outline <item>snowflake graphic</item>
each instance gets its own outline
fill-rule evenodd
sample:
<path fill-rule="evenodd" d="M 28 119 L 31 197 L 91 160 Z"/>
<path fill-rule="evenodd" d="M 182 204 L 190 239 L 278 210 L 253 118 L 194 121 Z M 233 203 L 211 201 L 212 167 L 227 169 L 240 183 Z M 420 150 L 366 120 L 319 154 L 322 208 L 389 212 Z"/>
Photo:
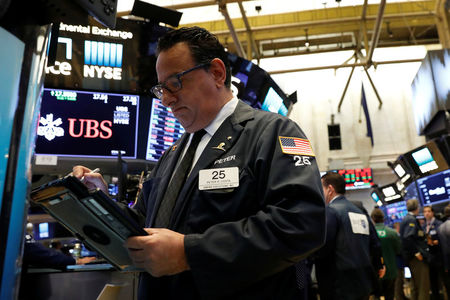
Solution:
<path fill-rule="evenodd" d="M 55 137 L 60 137 L 64 135 L 64 129 L 59 127 L 62 123 L 61 117 L 56 119 L 57 120 L 53 120 L 53 114 L 47 114 L 45 118 L 43 117 L 40 118 L 39 122 L 43 126 L 39 125 L 37 134 L 40 136 L 44 136 L 48 141 L 52 141 Z"/>

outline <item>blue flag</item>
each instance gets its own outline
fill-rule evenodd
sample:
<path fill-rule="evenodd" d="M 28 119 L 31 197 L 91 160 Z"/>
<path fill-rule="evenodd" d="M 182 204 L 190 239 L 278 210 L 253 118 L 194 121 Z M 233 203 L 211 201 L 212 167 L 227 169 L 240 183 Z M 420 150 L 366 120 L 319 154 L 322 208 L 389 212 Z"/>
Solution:
<path fill-rule="evenodd" d="M 364 86 L 362 84 L 361 99 L 361 105 L 363 108 L 364 113 L 366 120 L 367 132 L 366 136 L 370 137 L 372 146 L 374 145 L 372 128 L 371 124 L 370 117 L 367 104 L 366 98 L 364 90 Z"/>

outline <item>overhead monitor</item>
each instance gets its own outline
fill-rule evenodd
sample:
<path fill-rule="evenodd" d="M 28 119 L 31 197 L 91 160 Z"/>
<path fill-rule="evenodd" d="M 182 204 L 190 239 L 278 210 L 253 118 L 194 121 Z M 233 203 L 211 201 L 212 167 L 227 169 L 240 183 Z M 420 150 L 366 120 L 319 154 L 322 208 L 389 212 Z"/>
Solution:
<path fill-rule="evenodd" d="M 414 172 L 418 177 L 422 177 L 427 176 L 450 168 L 440 149 L 437 143 L 433 140 L 426 143 L 426 144 L 408 152 L 403 155 L 408 162 Z"/>
<path fill-rule="evenodd" d="M 402 198 L 401 192 L 399 190 L 396 183 L 392 183 L 387 185 L 386 185 L 379 188 L 386 203 L 391 202 L 396 202 L 401 200 Z"/>
<path fill-rule="evenodd" d="M 346 184 L 346 190 L 363 189 L 370 188 L 374 185 L 373 181 L 372 170 L 371 168 L 364 168 L 360 169 L 341 169 L 336 171 L 344 177 Z"/>
<path fill-rule="evenodd" d="M 412 83 L 412 106 L 418 135 L 426 135 L 435 132 L 433 128 L 436 124 L 433 125 L 434 121 L 440 112 L 444 112 L 450 109 L 450 49 L 435 50 L 428 51 Z"/>
<path fill-rule="evenodd" d="M 450 170 L 446 170 L 441 172 L 427 176 L 428 177 L 418 178 L 417 183 L 420 197 L 424 206 L 428 205 L 432 205 L 436 204 L 450 201 Z"/>
<path fill-rule="evenodd" d="M 288 112 L 288 110 L 284 104 L 283 101 L 284 99 L 275 91 L 273 87 L 270 87 L 265 96 L 264 100 L 262 104 L 262 109 L 268 111 L 269 111 L 280 114 L 284 116 L 286 116 Z"/>
<path fill-rule="evenodd" d="M 109 158 L 117 157 L 120 151 L 123 158 L 136 158 L 137 146 L 138 117 L 139 95 L 125 94 L 44 88 L 37 133 L 36 148 L 36 154 L 76 157 L 86 157 Z"/>
<path fill-rule="evenodd" d="M 174 116 L 170 109 L 162 105 L 161 100 L 154 98 L 152 105 L 148 134 L 146 155 L 146 159 L 152 161 L 157 161 L 168 147 L 169 147 L 177 140 L 178 140 L 185 131 L 179 122 Z"/>
<path fill-rule="evenodd" d="M 431 153 L 428 148 L 423 148 L 421 149 L 416 151 L 411 154 L 414 160 L 422 173 L 426 173 L 430 171 L 434 170 L 438 168 L 438 166 Z"/>
<path fill-rule="evenodd" d="M 228 56 L 230 64 L 232 76 L 231 77 L 231 89 L 234 95 L 254 108 L 266 110 L 286 116 L 291 105 L 296 102 L 296 97 L 288 97 L 276 83 L 267 72 L 254 63 L 236 55 L 229 53 Z"/>
<path fill-rule="evenodd" d="M 380 198 L 376 191 L 374 191 L 371 193 L 371 197 L 374 201 L 379 207 L 383 206 L 383 203 Z"/>

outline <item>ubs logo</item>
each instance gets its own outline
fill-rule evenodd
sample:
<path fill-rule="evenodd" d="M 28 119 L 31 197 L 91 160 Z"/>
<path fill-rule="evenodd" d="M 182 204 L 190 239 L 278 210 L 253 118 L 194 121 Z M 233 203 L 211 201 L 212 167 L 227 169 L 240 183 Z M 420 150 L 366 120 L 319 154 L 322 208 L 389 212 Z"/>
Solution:
<path fill-rule="evenodd" d="M 121 80 L 123 49 L 123 45 L 114 43 L 92 41 L 86 40 L 84 46 L 84 64 L 85 62 L 83 73 L 84 77 L 96 78 L 104 78 L 108 79 Z"/>

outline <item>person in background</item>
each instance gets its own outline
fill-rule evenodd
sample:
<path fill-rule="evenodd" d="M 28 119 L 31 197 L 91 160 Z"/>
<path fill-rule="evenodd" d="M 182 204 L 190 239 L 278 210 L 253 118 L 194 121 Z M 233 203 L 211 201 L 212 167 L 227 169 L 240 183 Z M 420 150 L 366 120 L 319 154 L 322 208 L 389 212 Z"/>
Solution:
<path fill-rule="evenodd" d="M 450 272 L 449 274 L 450 266 L 450 204 L 444 208 L 444 215 L 446 219 L 441 225 L 438 229 L 438 235 L 442 252 L 443 262 L 442 266 L 444 270 L 443 279 L 444 284 L 446 289 L 447 299 L 450 292 Z"/>
<path fill-rule="evenodd" d="M 96 257 L 89 257 L 75 258 L 60 251 L 46 247 L 42 244 L 33 239 L 33 223 L 27 223 L 24 244 L 22 260 L 21 281 L 18 299 L 36 299 L 35 291 L 29 288 L 36 283 L 30 282 L 27 272 L 30 267 L 49 268 L 65 270 L 68 265 L 85 264 L 94 261 Z"/>
<path fill-rule="evenodd" d="M 405 300 L 409 299 L 405 296 L 404 286 L 405 280 L 405 272 L 404 268 L 406 267 L 404 260 L 402 256 L 402 252 L 400 254 L 396 256 L 397 272 L 397 277 L 395 281 L 395 290 L 394 294 L 396 300 Z M 398 236 L 400 237 L 400 222 L 396 222 L 392 225 Z"/>
<path fill-rule="evenodd" d="M 70 265 L 81 264 L 85 264 L 91 262 L 97 258 L 93 257 L 89 257 L 75 258 L 69 255 L 64 254 L 60 251 L 46 247 L 40 243 L 34 240 L 32 233 L 33 227 L 32 223 L 27 223 L 26 230 L 27 232 L 25 236 L 24 246 L 23 261 L 23 269 L 26 270 L 29 266 L 46 267 L 48 268 L 65 269 L 66 266 Z"/>
<path fill-rule="evenodd" d="M 134 208 L 145 218 L 145 229 L 149 235 L 128 238 L 125 245 L 135 266 L 145 269 L 140 276 L 138 299 L 300 299 L 300 291 L 297 285 L 295 264 L 307 257 L 323 245 L 325 233 L 325 208 L 317 163 L 309 142 L 297 123 L 277 114 L 254 109 L 233 96 L 230 87 L 231 74 L 227 54 L 217 38 L 203 28 L 189 27 L 170 31 L 158 41 L 156 69 L 159 82 L 152 90 L 165 106 L 170 108 L 187 132 L 166 151 L 150 174 L 150 179 L 143 183 L 141 195 Z M 73 169 L 74 176 L 80 178 L 84 175 L 86 185 L 96 186 L 106 191 L 106 187 L 100 174 L 91 174 L 89 169 L 78 166 Z"/>
<path fill-rule="evenodd" d="M 412 282 L 412 300 L 429 300 L 430 283 L 429 280 L 429 267 L 427 262 L 429 257 L 428 248 L 425 234 L 416 217 L 419 213 L 419 205 L 417 199 L 409 199 L 406 204 L 408 213 L 401 222 L 400 229 L 400 234 L 402 242 L 402 251 L 405 261 L 411 270 Z"/>
<path fill-rule="evenodd" d="M 374 208 L 371 214 L 371 218 L 375 224 L 376 231 L 381 242 L 382 254 L 386 268 L 386 272 L 385 276 L 381 280 L 381 288 L 382 294 L 386 300 L 394 300 L 395 282 L 397 276 L 397 267 L 396 256 L 400 254 L 401 250 L 401 244 L 400 239 L 396 231 L 384 225 L 384 214 L 382 210 L 378 208 Z"/>
<path fill-rule="evenodd" d="M 376 232 L 370 233 L 370 221 L 365 214 L 345 197 L 345 179 L 336 172 L 327 172 L 322 178 L 322 185 L 327 206 L 327 229 L 325 245 L 316 253 L 316 272 L 321 300 L 336 299 L 368 299 L 374 289 L 375 273 L 371 256 L 371 243 L 378 243 Z M 376 272 L 384 269 L 380 262 Z"/>
<path fill-rule="evenodd" d="M 443 259 L 441 249 L 441 247 L 438 236 L 438 228 L 443 222 L 435 218 L 434 213 L 432 206 L 423 206 L 423 213 L 425 220 L 424 230 L 427 238 L 427 245 L 428 243 L 430 257 L 429 262 L 429 272 L 431 292 L 431 298 L 434 300 L 440 300 L 440 290 L 441 282 L 444 282 L 444 274 Z"/>

